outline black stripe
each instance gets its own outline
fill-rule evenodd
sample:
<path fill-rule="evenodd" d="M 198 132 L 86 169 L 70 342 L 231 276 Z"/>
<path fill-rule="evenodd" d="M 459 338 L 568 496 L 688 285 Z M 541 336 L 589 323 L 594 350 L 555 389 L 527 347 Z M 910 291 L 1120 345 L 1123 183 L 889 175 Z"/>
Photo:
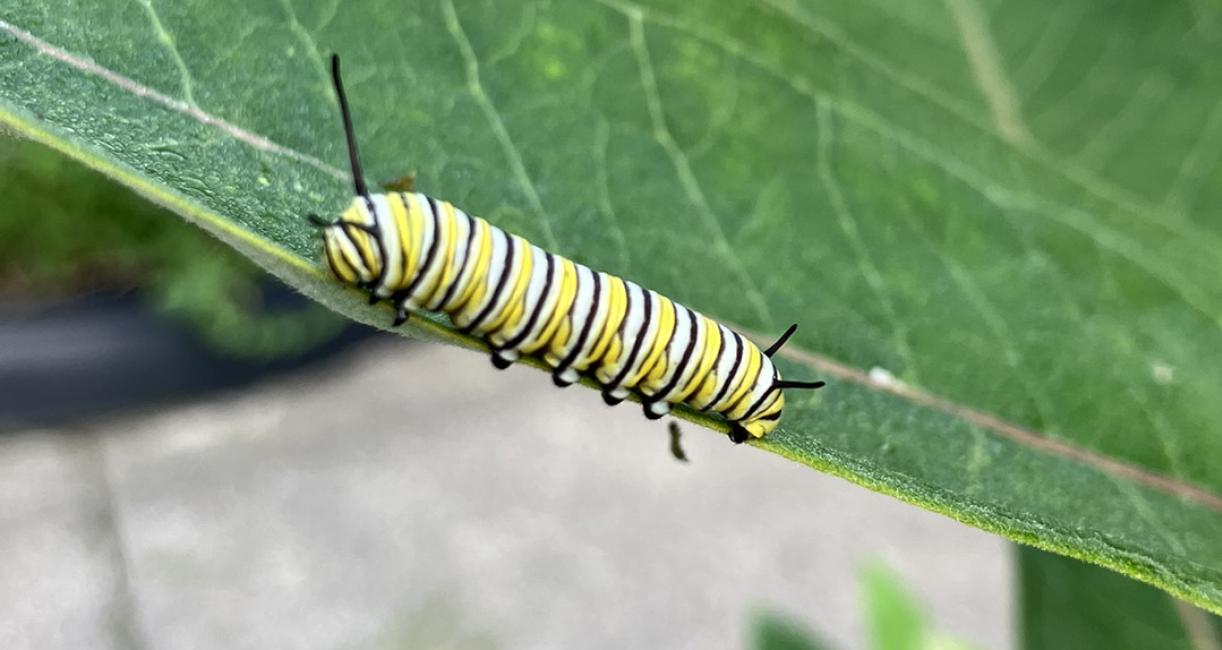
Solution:
<path fill-rule="evenodd" d="M 772 395 L 773 399 L 766 404 L 769 405 L 776 400 L 776 395 L 780 395 L 780 389 L 775 387 L 770 387 L 744 414 L 738 421 L 746 421 L 752 419 L 752 415 L 763 407 L 767 398 Z"/>
<path fill-rule="evenodd" d="M 362 252 L 362 248 L 354 235 L 350 232 L 354 229 L 356 233 L 364 233 L 358 227 L 352 224 L 342 222 L 343 236 L 347 238 L 355 251 L 356 259 L 349 258 L 341 246 L 340 253 L 353 271 L 361 285 L 365 284 L 362 277 L 361 269 L 369 270 L 369 266 L 366 261 Z"/>
<path fill-rule="evenodd" d="M 770 421 L 777 420 L 782 416 L 781 412 L 777 412 L 763 417 L 756 418 L 756 420 L 761 421 Z"/>
<path fill-rule="evenodd" d="M 470 333 L 482 323 L 496 305 L 509 277 L 512 268 L 515 248 L 513 239 L 506 231 L 497 229 L 505 237 L 507 249 L 503 268 L 490 300 L 471 323 L 462 329 L 462 333 Z"/>
<path fill-rule="evenodd" d="M 547 262 L 547 267 L 545 283 L 538 301 L 534 307 L 525 327 L 515 336 L 504 344 L 503 348 L 512 348 L 516 349 L 524 340 L 536 324 L 551 290 L 552 282 L 552 276 L 554 268 L 554 259 L 552 255 L 546 251 L 543 251 Z"/>
<path fill-rule="evenodd" d="M 383 287 L 389 270 L 389 261 L 388 248 L 384 241 L 383 235 L 374 204 L 369 196 L 363 196 L 368 211 L 373 221 L 372 232 L 369 236 L 373 239 L 377 246 L 381 259 L 381 267 L 377 278 L 375 282 L 375 287 Z"/>
<path fill-rule="evenodd" d="M 332 247 L 327 245 L 326 241 L 323 246 L 324 252 L 328 265 L 331 269 L 333 274 L 337 277 L 341 276 L 340 270 L 332 251 Z"/>
<path fill-rule="evenodd" d="M 408 286 L 403 289 L 403 293 L 409 296 L 413 293 L 426 274 L 434 259 L 439 248 L 441 237 L 441 225 L 439 217 L 435 209 L 435 205 L 432 198 L 425 197 L 428 199 L 430 212 L 433 224 L 433 233 L 434 237 L 426 254 L 425 258 L 420 265 L 418 273 L 413 277 Z"/>
<path fill-rule="evenodd" d="M 651 317 L 651 292 L 639 287 L 644 297 L 643 321 L 629 356 L 622 369 L 609 385 L 613 387 L 619 386 L 627 377 L 630 373 L 642 346 L 645 338 L 648 331 Z"/>
<path fill-rule="evenodd" d="M 667 339 L 663 347 L 663 353 L 656 357 L 653 364 L 647 367 L 642 367 L 638 374 L 642 375 L 642 379 L 650 374 L 658 364 L 663 362 L 667 357 L 665 350 L 673 339 L 673 328 L 669 339 Z M 660 301 L 665 298 L 661 297 L 655 292 L 650 292 L 653 297 L 659 297 L 659 312 L 662 312 L 662 304 Z M 670 301 L 677 313 L 678 306 L 672 301 Z M 661 333 L 659 329 L 659 338 L 661 338 Z"/>
<path fill-rule="evenodd" d="M 721 409 L 720 412 L 725 413 L 732 411 L 746 399 L 752 392 L 754 387 L 761 379 L 763 375 L 762 372 L 763 368 L 762 363 L 759 371 L 747 390 L 743 392 L 742 396 L 724 409 Z M 771 386 L 770 389 L 764 393 L 765 397 L 772 389 Z M 753 408 L 758 405 L 756 403 Z M 748 413 L 751 411 L 748 408 Z"/>
<path fill-rule="evenodd" d="M 716 372 L 717 362 L 725 351 L 727 337 L 721 334 L 722 328 L 714 322 L 714 327 L 716 327 L 719 333 L 719 345 L 718 350 L 714 357 L 714 362 L 705 373 L 705 377 L 710 373 Z M 700 377 L 700 382 L 703 383 L 704 377 Z M 695 390 L 699 391 L 699 384 Z M 694 376 L 693 381 L 697 379 Z"/>
<path fill-rule="evenodd" d="M 724 333 L 728 331 L 738 344 L 735 354 L 735 359 L 728 374 L 725 382 L 720 390 L 703 410 L 713 407 L 722 400 L 730 389 L 737 371 L 741 363 L 743 354 L 744 343 L 734 331 L 718 327 L 722 330 L 724 340 Z M 715 371 L 717 363 L 714 364 L 714 371 Z M 720 362 L 720 354 L 717 362 Z"/>
<path fill-rule="evenodd" d="M 628 288 L 626 282 L 620 278 L 612 276 L 610 280 L 618 282 L 624 287 L 625 293 L 625 305 L 623 317 L 616 327 L 620 329 L 624 326 L 627 320 L 627 316 L 631 309 L 632 301 L 632 293 Z M 605 357 L 611 346 L 609 341 L 606 349 L 604 349 L 602 357 L 596 359 L 599 368 L 605 363 Z M 604 330 L 600 332 L 600 337 L 610 326 L 610 313 L 608 310 L 608 318 L 604 325 Z"/>
<path fill-rule="evenodd" d="M 475 218 L 468 216 L 469 226 L 469 230 L 465 257 L 464 255 L 463 265 L 455 276 L 453 283 L 447 287 L 442 300 L 438 305 L 438 309 L 443 309 L 453 298 L 454 291 L 456 291 L 468 264 L 472 263 L 473 249 L 474 244 L 478 230 L 478 224 Z"/>
<path fill-rule="evenodd" d="M 409 232 L 412 228 L 412 224 L 410 220 L 410 210 L 405 193 L 396 193 L 395 195 L 399 200 L 404 209 L 407 214 L 405 218 L 405 225 Z M 408 268 L 409 258 L 408 252 L 405 248 L 402 257 L 404 280 L 412 276 L 412 269 Z M 395 297 L 400 300 L 407 299 L 410 287 L 414 284 L 410 279 L 406 289 L 400 289 L 395 292 Z M 421 244 L 423 243 L 421 238 Z"/>
<path fill-rule="evenodd" d="M 594 280 L 594 289 L 590 309 L 582 324 L 579 336 L 575 345 L 560 363 L 556 367 L 553 375 L 557 376 L 573 364 L 576 360 L 589 337 L 590 331 L 598 309 L 601 290 L 600 276 L 598 272 L 587 268 Z"/>
<path fill-rule="evenodd" d="M 682 309 L 688 313 L 691 323 L 689 341 L 687 346 L 670 381 L 660 390 L 655 394 L 664 396 L 670 393 L 676 387 L 685 371 L 695 347 L 698 336 L 697 315 L 682 305 L 673 303 L 677 309 Z"/>

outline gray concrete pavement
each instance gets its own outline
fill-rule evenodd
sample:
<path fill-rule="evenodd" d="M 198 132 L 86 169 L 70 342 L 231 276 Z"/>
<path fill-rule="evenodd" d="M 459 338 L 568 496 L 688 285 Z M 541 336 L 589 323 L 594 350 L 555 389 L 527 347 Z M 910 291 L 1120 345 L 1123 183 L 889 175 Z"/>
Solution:
<path fill-rule="evenodd" d="M 61 431 L 32 431 L 0 437 L 0 648 L 743 648 L 750 612 L 762 607 L 801 621 L 841 648 L 864 648 L 857 575 L 862 561 L 881 560 L 900 573 L 927 604 L 941 629 L 986 648 L 1012 649 L 1011 562 L 1007 545 L 999 539 L 757 450 L 734 446 L 694 427 L 686 427 L 687 466 L 669 457 L 665 424 L 643 420 L 636 406 L 610 409 L 589 389 L 556 390 L 545 375 L 525 368 L 496 373 L 484 358 L 455 349 L 382 340 L 328 366 L 241 392 Z"/>

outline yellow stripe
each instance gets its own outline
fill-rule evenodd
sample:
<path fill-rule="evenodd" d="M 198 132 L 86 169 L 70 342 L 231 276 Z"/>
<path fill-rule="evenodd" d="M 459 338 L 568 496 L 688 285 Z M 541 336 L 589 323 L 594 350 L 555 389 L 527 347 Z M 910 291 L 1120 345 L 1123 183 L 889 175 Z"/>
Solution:
<path fill-rule="evenodd" d="M 372 272 L 374 265 L 374 240 L 364 229 L 348 226 L 343 230 L 350 235 L 349 239 L 354 243 L 363 259 L 364 266 Z M 340 225 L 351 224 L 361 226 L 365 225 L 360 212 L 358 198 L 350 206 L 340 217 Z"/>
<path fill-rule="evenodd" d="M 779 412 L 783 410 L 784 402 L 783 392 L 778 392 L 777 396 L 772 400 L 771 404 L 760 410 L 760 411 L 753 419 L 757 420 L 763 417 Z"/>
<path fill-rule="evenodd" d="M 516 248 L 514 258 L 515 264 L 510 274 L 515 274 L 513 288 L 508 300 L 499 313 L 494 315 L 488 325 L 481 327 L 486 331 L 498 333 L 503 329 L 514 329 L 519 325 L 524 309 L 522 297 L 528 286 L 533 265 L 533 252 L 530 244 L 517 235 L 511 235 L 511 242 Z"/>
<path fill-rule="evenodd" d="M 473 225 L 481 230 L 476 250 L 471 253 L 475 258 L 473 262 L 474 268 L 467 286 L 462 289 L 462 293 L 455 301 L 451 313 L 457 314 L 466 311 L 473 311 L 480 303 L 487 288 L 487 273 L 492 257 L 492 227 L 481 219 L 473 218 Z M 472 312 L 468 317 L 474 317 Z"/>
<path fill-rule="evenodd" d="M 354 274 L 359 280 L 363 280 L 360 273 L 360 268 L 364 266 L 359 249 L 351 236 L 348 229 L 344 229 L 343 231 L 337 234 L 337 249 L 346 264 L 352 268 Z M 342 245 L 345 240 L 351 245 L 348 246 Z"/>
<path fill-rule="evenodd" d="M 447 227 L 449 242 L 448 252 L 440 283 L 436 290 L 443 294 L 455 281 L 460 268 L 456 265 L 458 248 L 467 242 L 458 242 L 457 231 L 458 218 L 451 203 L 441 201 L 448 220 Z"/>
<path fill-rule="evenodd" d="M 521 351 L 526 354 L 532 354 L 549 343 L 562 321 L 566 321 L 566 316 L 575 298 L 576 288 L 576 268 L 572 262 L 563 258 L 556 258 L 561 264 L 561 279 L 558 298 L 537 338 L 525 342 Z M 553 287 L 551 291 L 556 293 L 557 289 Z M 546 295 L 540 299 L 545 300 Z"/>
<path fill-rule="evenodd" d="M 690 394 L 699 389 L 692 401 L 698 404 L 707 404 L 716 394 L 716 389 L 718 382 L 718 377 L 713 371 L 717 362 L 722 339 L 720 327 L 712 320 L 700 314 L 704 322 L 705 338 L 705 345 L 699 358 L 697 370 L 689 379 L 679 396 L 683 401 L 687 401 Z"/>
<path fill-rule="evenodd" d="M 399 200 L 387 201 L 390 206 L 392 215 L 398 231 L 402 254 L 403 269 L 401 282 L 404 287 L 412 278 L 416 259 L 419 255 L 413 241 L 414 231 L 408 219 L 408 212 L 403 194 L 394 194 Z"/>
<path fill-rule="evenodd" d="M 438 255 L 443 255 L 442 267 L 430 285 L 423 288 L 420 295 L 425 297 L 420 302 L 426 304 L 431 303 L 438 288 L 449 285 L 443 281 L 453 263 L 454 255 L 453 251 L 456 225 L 456 219 L 452 212 L 453 208 L 448 202 L 438 201 L 442 214 L 437 217 L 438 226 L 435 232 L 435 236 L 443 236 L 438 249 Z"/>
<path fill-rule="evenodd" d="M 344 282 L 350 284 L 354 284 L 358 282 L 359 278 L 354 268 L 350 265 L 336 239 L 339 235 L 333 230 L 329 230 L 326 235 L 327 240 L 324 244 L 328 249 L 329 253 L 327 257 L 328 264 L 339 279 Z"/>
<path fill-rule="evenodd" d="M 741 422 L 745 425 L 754 423 L 757 427 L 766 423 L 760 421 L 761 417 L 769 412 L 781 398 L 781 391 L 773 391 L 764 407 L 760 409 L 758 413 L 749 419 L 742 419 L 747 416 L 747 412 L 753 404 L 755 398 L 745 400 L 734 409 L 735 412 L 727 415 L 727 419 L 734 419 Z"/>
<path fill-rule="evenodd" d="M 419 200 L 419 194 L 408 194 L 408 217 L 412 226 L 414 235 L 413 240 L 414 245 L 412 249 L 415 254 L 413 265 L 414 272 L 413 276 L 423 273 L 427 270 L 422 267 L 426 253 L 425 237 L 426 229 L 425 218 Z M 437 237 L 437 232 L 433 232 L 433 236 Z"/>
<path fill-rule="evenodd" d="M 621 338 L 617 333 L 611 340 L 605 356 L 597 361 L 598 365 L 594 373 L 601 383 L 606 383 L 612 380 L 614 376 L 610 371 L 617 363 L 624 349 Z"/>
<path fill-rule="evenodd" d="M 611 276 L 605 276 L 608 281 L 608 289 L 603 299 L 609 301 L 606 316 L 603 321 L 603 325 L 596 343 L 587 357 L 580 359 L 574 365 L 579 371 L 587 368 L 595 361 L 606 357 L 613 361 L 618 358 L 618 346 L 613 350 L 609 349 L 612 339 L 618 340 L 617 333 L 625 314 L 626 308 L 626 287 L 621 279 Z"/>
<path fill-rule="evenodd" d="M 668 299 L 654 292 L 653 297 L 659 302 L 658 314 L 659 318 L 655 336 L 650 342 L 650 346 L 637 374 L 629 379 L 628 385 L 633 386 L 638 385 L 648 372 L 655 383 L 661 379 L 660 375 L 665 373 L 667 365 L 666 359 L 659 361 L 670 341 L 673 335 L 675 326 L 675 305 Z"/>
<path fill-rule="evenodd" d="M 550 366 L 554 368 L 563 360 L 564 348 L 567 345 L 573 330 L 570 324 L 570 318 L 565 317 L 560 319 L 560 324 L 555 335 L 552 339 L 550 345 L 545 353 L 545 360 Z"/>

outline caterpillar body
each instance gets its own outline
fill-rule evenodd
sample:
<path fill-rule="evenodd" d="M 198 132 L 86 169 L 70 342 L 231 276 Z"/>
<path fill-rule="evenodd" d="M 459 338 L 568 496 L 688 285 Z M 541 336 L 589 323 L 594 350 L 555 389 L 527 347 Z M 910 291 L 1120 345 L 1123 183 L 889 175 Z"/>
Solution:
<path fill-rule="evenodd" d="M 325 261 L 337 280 L 369 291 L 371 302 L 392 301 L 396 312 L 394 324 L 399 325 L 417 310 L 445 313 L 458 331 L 484 339 L 492 351 L 493 365 L 504 369 L 524 355 L 536 355 L 553 369 L 553 382 L 564 387 L 590 375 L 602 386 L 605 402 L 616 405 L 635 392 L 648 419 L 661 418 L 676 404 L 720 414 L 729 422 L 734 442 L 763 437 L 777 427 L 784 407 L 784 388 L 820 388 L 824 382 L 785 382 L 769 357 L 794 333 L 794 325 L 766 351 L 726 326 L 637 284 L 587 267 L 544 250 L 446 202 L 414 192 L 370 193 L 363 179 L 347 101 L 340 78 L 338 57 L 332 57 L 332 72 L 346 131 L 356 197 L 338 219 L 329 222 L 310 217 L 322 229 Z"/>

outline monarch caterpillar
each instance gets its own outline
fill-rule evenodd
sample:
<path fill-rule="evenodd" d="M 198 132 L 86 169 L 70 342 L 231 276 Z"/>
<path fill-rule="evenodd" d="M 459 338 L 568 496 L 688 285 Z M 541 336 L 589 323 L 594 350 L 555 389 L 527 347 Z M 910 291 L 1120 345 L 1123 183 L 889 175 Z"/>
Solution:
<path fill-rule="evenodd" d="M 331 70 L 346 137 L 356 198 L 334 222 L 310 215 L 311 221 L 322 230 L 325 261 L 338 280 L 368 291 L 371 304 L 389 299 L 396 310 L 393 325 L 402 325 L 416 309 L 445 313 L 460 332 L 483 338 L 492 351 L 492 364 L 502 370 L 524 355 L 539 355 L 553 370 L 553 381 L 562 388 L 589 374 L 600 383 L 605 403 L 616 405 L 635 391 L 648 419 L 661 418 L 676 404 L 721 414 L 731 426 L 730 437 L 736 443 L 765 436 L 777 427 L 784 404 L 783 388 L 819 389 L 825 382 L 783 381 L 770 358 L 797 329 L 794 324 L 764 352 L 735 331 L 639 285 L 586 267 L 550 253 L 445 202 L 414 192 L 371 193 L 364 182 L 350 110 L 341 80 L 338 56 L 332 55 Z"/>

